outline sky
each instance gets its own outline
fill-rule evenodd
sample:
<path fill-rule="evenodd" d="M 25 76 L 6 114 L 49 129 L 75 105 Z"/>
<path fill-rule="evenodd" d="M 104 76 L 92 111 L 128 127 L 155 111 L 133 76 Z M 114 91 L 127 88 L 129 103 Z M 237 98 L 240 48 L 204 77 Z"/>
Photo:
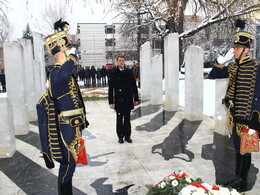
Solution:
<path fill-rule="evenodd" d="M 70 25 L 70 34 L 75 34 L 76 28 L 78 22 L 85 23 L 95 23 L 102 22 L 109 23 L 116 22 L 114 18 L 116 14 L 112 11 L 111 7 L 115 1 L 106 0 L 102 0 L 102 4 L 99 0 L 86 0 L 85 4 L 83 0 L 67 0 L 69 3 L 65 4 L 66 0 L 11 0 L 7 0 L 7 4 L 8 8 L 7 15 L 11 25 L 12 29 L 10 33 L 10 40 L 12 41 L 22 37 L 23 32 L 26 28 L 27 23 L 29 23 L 30 27 L 33 31 L 38 32 L 46 36 L 53 33 L 49 32 L 50 26 L 46 24 L 46 20 L 43 15 L 49 12 L 45 11 L 50 9 L 48 9 L 50 5 L 54 8 L 58 7 L 57 4 L 65 5 L 66 13 L 66 19 Z"/>

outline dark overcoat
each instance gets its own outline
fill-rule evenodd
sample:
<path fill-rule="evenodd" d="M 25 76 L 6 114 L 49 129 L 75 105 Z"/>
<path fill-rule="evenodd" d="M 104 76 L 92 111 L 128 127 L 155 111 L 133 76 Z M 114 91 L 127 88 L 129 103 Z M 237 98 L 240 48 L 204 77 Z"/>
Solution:
<path fill-rule="evenodd" d="M 115 104 L 115 110 L 119 112 L 123 112 L 132 110 L 134 107 L 134 101 L 139 101 L 137 88 L 135 79 L 133 73 L 131 69 L 126 68 L 123 70 L 118 69 L 120 68 L 116 68 L 111 74 L 109 82 L 109 104 Z"/>

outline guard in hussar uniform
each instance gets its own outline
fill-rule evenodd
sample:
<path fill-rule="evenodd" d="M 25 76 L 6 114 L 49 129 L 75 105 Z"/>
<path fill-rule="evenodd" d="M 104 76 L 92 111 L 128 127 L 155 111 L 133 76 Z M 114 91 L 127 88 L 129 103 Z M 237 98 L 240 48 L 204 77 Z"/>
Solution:
<path fill-rule="evenodd" d="M 233 48 L 223 57 L 219 57 L 216 63 L 208 76 L 213 79 L 220 78 L 229 78 L 226 96 L 223 100 L 223 102 L 227 108 L 228 112 L 228 119 L 227 123 L 232 135 L 234 147 L 236 152 L 235 173 L 235 177 L 230 180 L 223 183 L 223 185 L 232 187 L 236 189 L 240 192 L 247 191 L 247 180 L 249 171 L 251 164 L 251 153 L 247 153 L 243 155 L 240 154 L 241 134 L 241 129 L 248 128 L 254 131 L 259 131 L 260 127 L 260 77 L 259 62 L 256 60 L 252 60 L 248 54 L 254 36 L 249 32 L 244 31 L 245 25 L 245 21 L 238 19 L 235 21 L 236 31 Z M 234 56 L 235 61 L 225 66 L 225 62 L 231 59 Z"/>
<path fill-rule="evenodd" d="M 54 166 L 52 159 L 54 159 L 60 163 L 58 179 L 58 192 L 62 195 L 72 195 L 72 179 L 78 157 L 80 150 L 80 139 L 82 130 L 88 126 L 84 103 L 76 80 L 73 75 L 73 66 L 77 59 L 75 52 L 75 48 L 71 48 L 71 42 L 67 34 L 68 31 L 67 22 L 60 20 L 55 23 L 55 27 L 56 33 L 47 37 L 45 43 L 49 53 L 55 56 L 56 60 L 56 63 L 54 67 L 50 72 L 48 79 L 49 86 L 47 91 L 38 102 L 37 107 L 38 122 L 43 156 L 47 167 L 52 169 Z"/>

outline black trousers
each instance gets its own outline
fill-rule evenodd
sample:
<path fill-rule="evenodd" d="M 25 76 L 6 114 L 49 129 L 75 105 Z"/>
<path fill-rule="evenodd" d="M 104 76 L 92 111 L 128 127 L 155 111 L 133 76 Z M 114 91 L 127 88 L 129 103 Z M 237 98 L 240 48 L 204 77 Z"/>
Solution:
<path fill-rule="evenodd" d="M 66 183 L 71 180 L 75 171 L 76 165 L 75 159 L 73 157 L 71 153 L 64 144 L 62 144 L 65 158 L 68 160 L 68 163 L 60 163 L 58 179 L 59 184 L 60 183 Z M 73 141 L 75 137 L 76 132 L 76 128 L 74 127 L 72 127 L 68 124 L 60 124 L 61 131 L 63 138 L 67 145 L 70 145 Z"/>
<path fill-rule="evenodd" d="M 130 116 L 131 110 L 122 112 L 120 111 L 116 111 L 117 117 L 117 122 L 116 126 L 118 138 L 130 138 L 131 134 L 131 129 Z"/>

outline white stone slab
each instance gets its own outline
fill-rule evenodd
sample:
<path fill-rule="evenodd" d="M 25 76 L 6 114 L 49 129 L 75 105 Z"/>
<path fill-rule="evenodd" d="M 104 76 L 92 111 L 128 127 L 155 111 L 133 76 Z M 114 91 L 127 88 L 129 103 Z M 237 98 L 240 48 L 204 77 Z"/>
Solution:
<path fill-rule="evenodd" d="M 26 97 L 25 72 L 25 68 L 24 64 L 22 48 L 20 44 L 16 42 L 11 43 L 4 43 L 4 55 L 5 63 L 6 77 L 7 95 L 9 99 L 10 103 L 13 108 L 14 123 L 15 127 L 15 131 L 16 135 L 26 135 L 29 131 L 29 127 L 28 106 Z"/>
<path fill-rule="evenodd" d="M 163 104 L 163 100 L 162 77 L 162 54 L 158 55 L 157 55 L 151 58 L 151 73 L 152 71 L 151 80 L 151 89 L 150 87 L 151 95 L 151 103 L 154 105 L 158 105 Z"/>
<path fill-rule="evenodd" d="M 222 100 L 225 96 L 227 88 L 227 85 L 228 79 L 216 79 L 215 82 L 216 82 L 215 87 L 215 126 L 215 131 L 220 134 L 224 135 L 228 135 L 229 133 L 229 131 L 226 124 L 227 118 L 227 109 L 226 109 L 224 104 L 222 104 Z"/>
<path fill-rule="evenodd" d="M 170 111 L 178 111 L 179 107 L 179 37 L 178 33 L 170 33 L 164 40 L 164 48 L 165 56 L 164 54 L 165 74 L 165 110 Z"/>
<path fill-rule="evenodd" d="M 203 65 L 203 49 L 199 47 L 193 45 L 188 47 L 187 51 L 185 53 L 185 110 L 184 108 L 185 114 L 185 118 L 191 121 L 200 120 L 204 119 L 203 118 Z"/>
<path fill-rule="evenodd" d="M 140 53 L 140 72 L 141 90 L 141 99 L 144 100 L 150 100 L 151 98 L 151 60 L 151 51 L 150 42 L 148 41 L 141 46 Z"/>
<path fill-rule="evenodd" d="M 0 116 L 0 141 L 0 158 L 8 158 L 13 156 L 16 150 L 15 137 L 15 132 L 14 125 L 12 108 L 7 97 L 0 97 L 0 111 L 1 109 Z"/>
<path fill-rule="evenodd" d="M 46 90 L 46 74 L 45 69 L 44 50 L 44 46 L 43 35 L 39 34 L 40 33 L 33 32 L 33 40 L 34 58 L 34 63 L 35 67 L 34 72 L 35 76 L 36 88 L 36 92 L 35 97 L 38 101 L 40 98 Z"/>
<path fill-rule="evenodd" d="M 36 111 L 35 106 L 37 102 L 36 98 L 35 97 L 35 79 L 34 70 L 33 55 L 33 51 L 32 44 L 31 40 L 27 39 L 18 39 L 19 43 L 22 45 L 23 51 L 23 56 L 25 68 L 25 85 L 26 95 L 28 106 L 28 113 L 29 119 L 30 121 L 34 121 L 37 119 L 36 115 Z"/>

